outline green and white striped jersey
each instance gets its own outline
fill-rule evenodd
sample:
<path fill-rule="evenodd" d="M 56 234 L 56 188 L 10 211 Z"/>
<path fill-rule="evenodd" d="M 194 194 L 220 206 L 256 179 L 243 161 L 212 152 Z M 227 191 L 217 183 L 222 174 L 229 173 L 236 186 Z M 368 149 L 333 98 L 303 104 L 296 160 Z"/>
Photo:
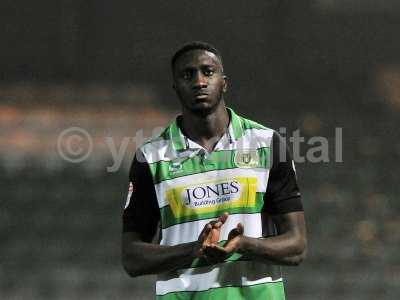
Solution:
<path fill-rule="evenodd" d="M 244 236 L 260 238 L 276 234 L 269 214 L 302 210 L 294 169 L 290 155 L 284 146 L 284 160 L 278 152 L 284 144 L 275 131 L 237 115 L 232 109 L 228 108 L 230 119 L 229 127 L 210 153 L 183 134 L 179 126 L 179 117 L 174 121 L 158 136 L 140 147 L 132 166 L 130 177 L 133 188 L 128 197 L 124 213 L 124 231 L 136 231 L 147 237 L 153 235 L 158 222 L 160 227 L 160 245 L 174 245 L 195 241 L 206 224 L 223 213 L 228 212 L 229 216 L 222 228 L 220 239 L 222 245 L 227 238 L 229 233 L 240 221 L 244 226 Z M 285 299 L 281 272 L 278 266 L 251 260 L 235 252 L 223 263 L 211 265 L 199 259 L 195 260 L 190 267 L 158 275 L 156 286 L 157 299 L 163 300 L 184 299 L 271 299 L 278 300 Z"/>

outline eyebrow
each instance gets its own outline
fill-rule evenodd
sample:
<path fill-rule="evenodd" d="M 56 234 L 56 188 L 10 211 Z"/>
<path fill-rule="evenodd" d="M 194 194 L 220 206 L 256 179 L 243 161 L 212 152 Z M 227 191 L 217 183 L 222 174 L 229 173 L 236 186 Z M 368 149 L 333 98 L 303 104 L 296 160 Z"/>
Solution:
<path fill-rule="evenodd" d="M 205 68 L 211 68 L 218 69 L 218 64 L 216 63 L 208 64 L 210 63 L 205 63 L 203 64 L 199 65 L 200 69 Z M 193 65 L 188 64 L 184 66 L 178 71 L 181 71 L 197 69 L 198 68 L 193 66 Z M 220 68 L 222 69 L 221 66 Z"/>

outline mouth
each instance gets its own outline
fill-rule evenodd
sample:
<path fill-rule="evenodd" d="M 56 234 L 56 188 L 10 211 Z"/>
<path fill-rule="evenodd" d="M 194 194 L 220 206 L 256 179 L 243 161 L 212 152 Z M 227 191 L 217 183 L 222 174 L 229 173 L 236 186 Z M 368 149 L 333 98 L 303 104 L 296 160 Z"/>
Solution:
<path fill-rule="evenodd" d="M 201 93 L 196 93 L 194 96 L 195 99 L 204 99 L 208 98 L 208 94 L 203 92 L 199 92 Z"/>

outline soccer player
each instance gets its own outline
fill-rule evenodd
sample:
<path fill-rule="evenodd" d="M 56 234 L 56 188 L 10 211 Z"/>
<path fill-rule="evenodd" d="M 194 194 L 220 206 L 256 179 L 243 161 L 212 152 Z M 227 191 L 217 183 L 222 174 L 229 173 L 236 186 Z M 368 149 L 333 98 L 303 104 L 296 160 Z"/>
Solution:
<path fill-rule="evenodd" d="M 130 188 L 123 215 L 122 259 L 124 268 L 130 276 L 157 274 L 156 297 L 161 300 L 186 299 L 272 299 L 277 300 L 286 299 L 279 265 L 298 265 L 304 258 L 306 250 L 306 233 L 304 215 L 293 162 L 283 139 L 273 130 L 240 116 L 225 105 L 224 95 L 227 89 L 227 78 L 224 73 L 221 55 L 212 45 L 202 42 L 192 42 L 179 49 L 172 58 L 173 86 L 181 103 L 182 113 L 159 135 L 138 148 L 130 170 Z M 160 239 L 158 244 L 151 243 L 159 226 Z"/>

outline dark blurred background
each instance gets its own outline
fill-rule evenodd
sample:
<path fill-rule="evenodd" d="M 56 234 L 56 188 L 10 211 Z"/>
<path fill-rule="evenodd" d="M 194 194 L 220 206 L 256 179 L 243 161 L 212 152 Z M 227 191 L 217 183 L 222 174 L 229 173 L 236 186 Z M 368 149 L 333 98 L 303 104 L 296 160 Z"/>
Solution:
<path fill-rule="evenodd" d="M 129 166 L 138 140 L 151 135 L 154 128 L 166 125 L 180 110 L 172 88 L 169 64 L 170 56 L 184 41 L 204 40 L 214 44 L 223 54 L 225 69 L 231 81 L 226 103 L 239 113 L 275 129 L 286 127 L 288 138 L 297 128 L 305 138 L 300 150 L 303 157 L 310 148 L 306 142 L 313 136 L 326 137 L 329 144 L 329 162 L 297 162 L 297 173 L 303 196 L 309 234 L 309 252 L 307 260 L 298 268 L 284 268 L 288 299 L 398 299 L 400 295 L 400 215 L 398 170 L 400 154 L 399 114 L 400 110 L 400 2 L 395 0 L 215 1 L 143 1 L 65 0 L 53 1 L 3 0 L 0 4 L 1 45 L 0 52 L 0 183 L 1 187 L 0 218 L 0 299 L 153 299 L 153 276 L 132 279 L 125 274 L 120 263 L 121 215 L 127 192 Z M 76 163 L 63 159 L 59 149 L 66 146 L 60 135 L 71 127 L 80 127 L 90 135 L 92 144 L 79 137 L 71 147 L 75 159 L 86 149 L 92 150 L 86 160 Z M 343 162 L 335 162 L 335 128 L 343 128 Z M 124 159 L 120 167 L 112 168 L 114 162 L 111 149 L 121 149 Z"/>

